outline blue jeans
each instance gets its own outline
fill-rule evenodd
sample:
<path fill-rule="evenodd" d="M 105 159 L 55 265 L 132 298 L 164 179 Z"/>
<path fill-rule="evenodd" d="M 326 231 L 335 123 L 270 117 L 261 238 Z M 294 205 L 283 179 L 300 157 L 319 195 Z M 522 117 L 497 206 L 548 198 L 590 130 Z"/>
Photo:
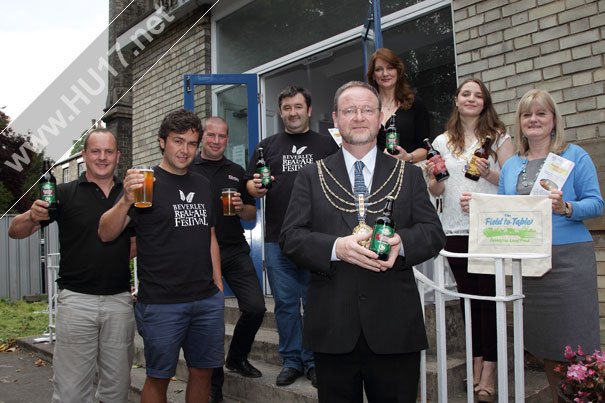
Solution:
<path fill-rule="evenodd" d="M 313 352 L 302 348 L 302 337 L 303 325 L 301 311 L 301 303 L 304 310 L 306 303 L 309 274 L 307 270 L 298 267 L 282 253 L 278 243 L 269 241 L 265 246 L 265 256 L 267 268 L 267 274 L 275 304 L 275 316 L 279 337 L 279 352 L 283 360 L 283 367 L 307 371 L 314 366 Z"/>

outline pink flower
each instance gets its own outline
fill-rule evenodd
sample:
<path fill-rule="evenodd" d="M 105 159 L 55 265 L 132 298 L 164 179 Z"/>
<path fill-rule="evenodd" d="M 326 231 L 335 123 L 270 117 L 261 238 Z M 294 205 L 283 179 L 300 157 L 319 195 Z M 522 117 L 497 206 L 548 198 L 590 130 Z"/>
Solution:
<path fill-rule="evenodd" d="M 580 381 L 583 381 L 586 377 L 586 367 L 580 364 L 573 364 L 568 367 L 567 373 L 567 377 L 573 379 Z"/>
<path fill-rule="evenodd" d="M 569 362 L 566 366 L 561 366 L 557 365 L 555 368 L 556 373 L 561 374 L 563 378 L 560 386 L 560 390 L 562 394 L 574 402 L 583 403 L 589 403 L 605 401 L 605 354 L 597 350 L 591 355 L 586 356 L 580 345 L 574 353 L 570 346 L 566 346 L 564 353 Z"/>
<path fill-rule="evenodd" d="M 572 350 L 570 345 L 567 345 L 565 348 L 564 355 L 565 359 L 570 360 L 575 357 L 575 353 Z"/>

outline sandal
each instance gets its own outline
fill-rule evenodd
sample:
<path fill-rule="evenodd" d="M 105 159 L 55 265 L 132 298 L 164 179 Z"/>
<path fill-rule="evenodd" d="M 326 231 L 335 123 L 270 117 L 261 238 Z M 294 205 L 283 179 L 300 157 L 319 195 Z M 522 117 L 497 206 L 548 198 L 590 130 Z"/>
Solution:
<path fill-rule="evenodd" d="M 478 403 L 479 402 L 495 402 L 496 400 L 496 395 L 494 390 L 492 390 L 481 388 L 476 391 L 476 395 Z"/>
<path fill-rule="evenodd" d="M 479 382 L 473 382 L 473 389 L 476 393 L 477 390 L 476 390 L 479 384 Z M 467 378 L 464 378 L 463 381 L 463 386 L 466 390 L 467 381 Z"/>

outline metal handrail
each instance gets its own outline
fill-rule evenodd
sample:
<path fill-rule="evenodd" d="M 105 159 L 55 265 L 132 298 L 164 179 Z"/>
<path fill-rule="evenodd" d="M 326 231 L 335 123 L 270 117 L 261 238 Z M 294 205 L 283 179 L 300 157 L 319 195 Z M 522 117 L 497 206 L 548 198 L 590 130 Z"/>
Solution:
<path fill-rule="evenodd" d="M 420 288 L 428 288 L 435 291 L 436 336 L 438 380 L 438 401 L 444 403 L 448 401 L 447 380 L 447 361 L 445 315 L 445 295 L 464 299 L 465 320 L 467 399 L 468 403 L 474 401 L 473 379 L 472 334 L 472 321 L 470 305 L 470 299 L 495 301 L 496 305 L 498 373 L 498 402 L 508 402 L 507 334 L 506 329 L 506 302 L 513 302 L 513 325 L 515 402 L 523 402 L 525 398 L 524 379 L 523 342 L 523 314 L 522 301 L 524 297 L 522 293 L 522 260 L 541 259 L 551 256 L 547 254 L 533 253 L 494 254 L 456 253 L 442 250 L 436 259 L 435 282 L 429 279 L 414 268 L 414 274 Z M 445 257 L 468 258 L 493 258 L 495 270 L 496 295 L 492 297 L 459 293 L 445 288 Z M 507 258 L 512 260 L 512 294 L 506 296 L 504 262 Z M 421 354 L 421 401 L 426 403 L 426 353 L 424 350 Z M 424 292 L 420 292 L 421 298 L 424 314 Z"/>
<path fill-rule="evenodd" d="M 59 253 L 48 253 L 46 256 L 47 284 L 48 304 L 48 333 L 49 335 L 48 340 L 49 344 L 53 344 L 56 331 L 56 313 L 58 297 L 58 288 L 56 280 L 58 275 L 60 255 Z"/>

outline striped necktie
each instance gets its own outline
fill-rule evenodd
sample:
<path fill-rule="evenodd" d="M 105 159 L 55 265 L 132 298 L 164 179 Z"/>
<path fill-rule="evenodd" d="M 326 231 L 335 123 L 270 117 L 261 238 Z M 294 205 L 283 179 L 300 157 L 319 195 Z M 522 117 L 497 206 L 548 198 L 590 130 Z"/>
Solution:
<path fill-rule="evenodd" d="M 361 161 L 356 161 L 354 165 L 355 169 L 354 174 L 354 180 L 353 191 L 355 195 L 361 194 L 368 195 L 368 190 L 365 184 L 363 173 L 364 163 Z"/>

